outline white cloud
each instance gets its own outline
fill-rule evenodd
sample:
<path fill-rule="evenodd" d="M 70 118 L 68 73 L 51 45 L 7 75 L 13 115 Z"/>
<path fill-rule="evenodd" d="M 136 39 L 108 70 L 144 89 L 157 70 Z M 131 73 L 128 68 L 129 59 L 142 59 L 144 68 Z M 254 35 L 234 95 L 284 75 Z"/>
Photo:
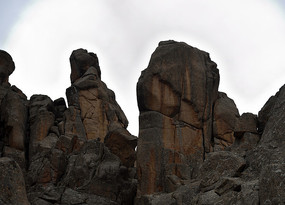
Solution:
<path fill-rule="evenodd" d="M 84 0 L 80 1 L 72 0 L 43 0 L 34 2 L 23 14 L 11 33 L 5 45 L 5 49 L 12 55 L 16 64 L 16 71 L 12 74 L 10 82 L 16 85 L 29 96 L 38 93 L 47 94 L 54 99 L 65 95 L 65 90 L 70 84 L 69 78 L 70 70 L 68 58 L 73 49 L 81 47 L 97 53 L 102 71 L 102 78 L 111 89 L 115 91 L 119 103 L 129 119 L 131 132 L 137 135 L 138 123 L 138 113 L 135 94 L 136 84 L 141 71 L 147 66 L 150 56 L 160 40 L 172 39 L 185 42 L 208 52 L 219 67 L 221 76 L 220 89 L 234 99 L 241 112 L 248 111 L 256 113 L 270 96 L 274 94 L 283 83 L 285 58 L 283 57 L 285 48 L 285 19 L 281 9 L 269 0 L 235 0 L 231 1 L 225 0 L 212 1 L 208 0 L 176 0 L 143 1 L 137 0 L 118 0 Z"/>

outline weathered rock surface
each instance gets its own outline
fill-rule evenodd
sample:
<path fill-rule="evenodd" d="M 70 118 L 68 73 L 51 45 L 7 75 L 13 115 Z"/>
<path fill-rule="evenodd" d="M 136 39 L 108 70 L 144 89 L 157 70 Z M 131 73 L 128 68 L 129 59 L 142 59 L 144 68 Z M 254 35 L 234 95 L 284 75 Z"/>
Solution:
<path fill-rule="evenodd" d="M 2 99 L 1 103 L 0 112 L 1 115 L 0 118 L 1 125 L 0 126 L 2 138 L 5 144 L 11 147 L 24 151 L 25 147 L 26 129 L 27 120 L 28 116 L 27 101 L 26 97 L 17 87 L 13 86 L 7 89 L 6 88 L 6 93 Z"/>
<path fill-rule="evenodd" d="M 0 95 L 0 173 L 1 182 L 0 204 L 31 204 L 35 205 L 52 204 L 133 204 L 137 188 L 136 170 L 134 164 L 136 158 L 135 149 L 137 142 L 137 138 L 129 133 L 126 129 L 128 121 L 115 99 L 115 95 L 100 79 L 101 72 L 96 54 L 80 49 L 73 52 L 70 58 L 72 71 L 71 76 L 72 86 L 66 90 L 69 108 L 62 97 L 54 101 L 46 95 L 33 95 L 29 101 L 17 87 L 9 85 L 8 78 L 12 71 L 11 66 L 12 59 L 5 61 L 8 54 L 0 54 L 0 66 L 1 76 Z M 7 72 L 2 77 L 2 71 Z M 8 175 L 8 179 L 3 178 Z M 25 187 L 24 178 L 26 183 Z"/>
<path fill-rule="evenodd" d="M 172 41 L 161 42 L 155 52 L 153 53 L 147 69 L 143 70 L 137 85 L 137 92 L 138 104 L 140 112 L 140 130 L 139 135 L 137 159 L 139 186 L 139 193 L 144 194 L 149 194 L 169 190 L 167 176 L 174 175 L 182 179 L 189 179 L 195 172 L 197 168 L 196 164 L 202 162 L 206 152 L 212 151 L 212 128 L 213 106 L 218 94 L 219 73 L 215 63 L 210 60 L 208 53 L 192 47 L 184 43 L 180 43 Z"/>
<path fill-rule="evenodd" d="M 2 50 L 0 54 L 0 204 L 30 204 L 35 205 L 68 204 L 88 205 L 99 204 L 214 204 L 285 204 L 285 137 L 285 84 L 277 94 L 268 100 L 257 116 L 251 113 L 244 113 L 240 116 L 235 104 L 225 93 L 218 92 L 219 74 L 215 63 L 211 61 L 207 53 L 184 43 L 178 43 L 174 41 L 161 42 L 151 58 L 148 68 L 143 71 L 137 85 L 140 126 L 137 153 L 135 149 L 138 139 L 127 131 L 128 121 L 115 99 L 115 95 L 101 80 L 101 72 L 97 56 L 83 49 L 79 49 L 73 52 L 70 58 L 71 66 L 71 85 L 66 91 L 68 108 L 63 97 L 54 101 L 45 95 L 34 95 L 28 100 L 21 90 L 9 84 L 9 76 L 15 69 L 14 63 L 10 55 Z"/>
<path fill-rule="evenodd" d="M 284 167 L 285 152 L 284 135 L 284 117 L 285 87 L 281 88 L 279 92 L 268 101 L 259 113 L 258 117 L 251 113 L 244 113 L 240 116 L 235 104 L 225 93 L 217 92 L 218 72 L 205 53 L 183 43 L 169 42 L 161 42 L 151 58 L 148 68 L 143 71 L 137 85 L 138 104 L 140 111 L 140 127 L 137 158 L 138 172 L 138 192 L 135 204 L 273 204 L 284 204 L 284 178 L 285 174 Z"/>
<path fill-rule="evenodd" d="M 214 146 L 215 150 L 224 150 L 224 148 L 229 146 L 232 145 L 235 139 L 234 134 L 236 123 L 239 118 L 239 113 L 237 108 L 233 100 L 228 97 L 225 93 L 219 92 L 218 97 L 214 105 L 213 131 L 214 141 L 215 145 Z"/>
<path fill-rule="evenodd" d="M 21 204 L 26 205 L 30 204 L 27 198 L 24 178 L 21 170 L 19 166 L 13 159 L 6 157 L 1 157 L 0 160 L 0 182 L 1 180 L 0 187 L 0 204 L 5 204 L 16 205 Z"/>
<path fill-rule="evenodd" d="M 68 135 L 77 135 L 78 138 L 83 140 L 98 139 L 103 142 L 104 142 L 106 135 L 106 146 L 118 156 L 119 156 L 123 164 L 128 167 L 133 166 L 135 159 L 135 150 L 137 138 L 125 130 L 128 125 L 128 121 L 125 115 L 116 101 L 114 92 L 112 90 L 108 89 L 104 82 L 101 81 L 101 72 L 96 54 L 92 53 L 87 53 L 87 50 L 79 49 L 72 53 L 70 60 L 72 73 L 77 73 L 75 78 L 72 77 L 72 86 L 68 88 L 66 92 L 68 101 L 68 105 L 72 108 L 67 110 L 72 115 L 68 117 L 77 120 L 72 120 L 74 124 L 65 129 L 69 131 Z M 107 140 L 112 138 L 111 142 Z"/>

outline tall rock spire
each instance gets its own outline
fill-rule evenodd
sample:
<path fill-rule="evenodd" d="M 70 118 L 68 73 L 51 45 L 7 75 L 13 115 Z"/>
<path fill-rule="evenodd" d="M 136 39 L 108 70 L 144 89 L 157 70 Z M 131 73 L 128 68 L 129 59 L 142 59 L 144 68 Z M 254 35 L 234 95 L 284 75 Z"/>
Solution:
<path fill-rule="evenodd" d="M 140 112 L 140 123 L 137 160 L 138 158 L 138 175 L 139 185 L 138 190 L 143 194 L 149 194 L 162 191 L 173 191 L 174 187 L 170 184 L 172 178 L 190 179 L 197 169 L 197 163 L 202 162 L 206 154 L 212 150 L 212 134 L 213 106 L 218 94 L 219 76 L 219 72 L 214 62 L 210 59 L 209 54 L 196 48 L 190 46 L 185 43 L 172 41 L 160 42 L 158 47 L 152 55 L 148 67 L 142 73 L 137 84 L 137 90 L 138 104 Z"/>

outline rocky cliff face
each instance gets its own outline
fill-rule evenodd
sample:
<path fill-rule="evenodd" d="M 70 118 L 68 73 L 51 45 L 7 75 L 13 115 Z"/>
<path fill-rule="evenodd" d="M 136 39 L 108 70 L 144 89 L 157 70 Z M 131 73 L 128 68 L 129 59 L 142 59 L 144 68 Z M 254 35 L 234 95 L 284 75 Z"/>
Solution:
<path fill-rule="evenodd" d="M 202 162 L 206 154 L 212 150 L 212 129 L 213 107 L 218 95 L 219 73 L 215 63 L 211 61 L 208 54 L 184 43 L 178 43 L 171 41 L 166 42 L 161 42 L 159 46 L 152 55 L 148 68 L 143 71 L 137 85 L 138 103 L 140 114 L 140 128 L 137 158 L 138 156 L 138 168 L 139 190 L 141 194 L 150 194 L 154 192 L 167 191 L 173 191 L 176 185 L 172 185 L 172 180 L 183 179 L 189 179 L 198 172 L 196 165 Z"/>
<path fill-rule="evenodd" d="M 90 53 L 83 49 L 74 50 L 70 58 L 71 66 L 71 85 L 66 91 L 68 102 L 68 108 L 63 97 L 54 101 L 44 95 L 33 95 L 28 101 L 24 94 L 17 88 L 9 85 L 8 78 L 14 69 L 14 64 L 9 54 L 3 51 L 0 52 L 0 71 L 1 75 L 0 98 L 1 102 L 0 111 L 1 115 L 0 134 L 0 167 L 1 171 L 0 204 L 132 204 L 136 193 L 136 184 L 134 163 L 135 159 L 135 149 L 137 142 L 137 138 L 129 133 L 126 129 L 128 122 L 123 112 L 115 99 L 115 95 L 101 80 L 101 72 L 96 54 Z"/>
<path fill-rule="evenodd" d="M 207 53 L 184 43 L 172 41 L 160 42 L 158 47 L 152 55 L 149 65 L 142 73 L 137 85 L 137 92 L 140 115 L 140 124 L 137 154 L 138 188 L 136 203 L 142 204 L 285 204 L 284 151 L 282 134 L 284 134 L 282 125 L 285 121 L 283 107 L 284 101 L 283 97 L 284 87 L 268 101 L 257 116 L 251 113 L 244 113 L 240 116 L 235 104 L 226 94 L 218 91 L 219 73 L 215 63 L 211 61 Z"/>
<path fill-rule="evenodd" d="M 276 95 L 271 97 L 258 114 L 244 113 L 240 115 L 234 101 L 224 93 L 218 91 L 219 73 L 217 66 L 210 58 L 208 53 L 181 42 L 165 41 L 161 43 L 152 55 L 148 66 L 142 73 L 137 85 L 137 96 L 140 113 L 139 120 L 140 126 L 138 139 L 127 131 L 128 120 L 115 99 L 115 95 L 101 80 L 101 71 L 96 54 L 80 49 L 73 51 L 70 57 L 71 71 L 71 86 L 66 90 L 67 104 L 63 98 L 53 100 L 45 95 L 33 95 L 29 100 L 18 87 L 9 85 L 9 77 L 16 67 L 10 55 L 4 51 L 0 52 L 0 204 L 31 204 L 35 205 L 64 204 L 135 204 L 139 205 L 158 204 L 285 204 L 285 148 L 284 133 L 285 87 L 283 86 Z"/>

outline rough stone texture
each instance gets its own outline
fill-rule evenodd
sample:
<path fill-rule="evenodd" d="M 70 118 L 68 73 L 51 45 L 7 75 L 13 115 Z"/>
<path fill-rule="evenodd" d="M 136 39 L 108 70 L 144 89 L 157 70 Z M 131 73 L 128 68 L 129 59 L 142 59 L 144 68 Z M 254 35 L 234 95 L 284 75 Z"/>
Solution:
<path fill-rule="evenodd" d="M 19 166 L 13 159 L 6 157 L 1 157 L 0 160 L 0 182 L 1 180 L 0 187 L 0 204 L 4 204 L 17 205 L 21 204 L 26 205 L 30 204 L 27 198 L 24 179 L 22 172 Z"/>
<path fill-rule="evenodd" d="M 84 74 L 87 70 L 88 68 L 93 66 L 97 71 L 98 73 L 98 77 L 101 78 L 101 73 L 98 60 L 97 55 L 84 49 L 79 49 L 73 51 L 70 57 L 71 71 L 70 80 L 71 78 L 71 83 L 73 83 Z"/>
<path fill-rule="evenodd" d="M 260 140 L 260 135 L 248 132 L 247 132 L 243 134 L 242 138 L 235 138 L 234 144 L 230 147 L 230 150 L 243 156 L 244 156 L 246 152 L 251 150 L 255 148 Z"/>
<path fill-rule="evenodd" d="M 180 43 L 173 41 L 168 41 L 164 42 L 160 42 L 159 46 L 152 55 L 148 68 L 142 71 L 140 78 L 137 85 L 137 93 L 138 105 L 140 112 L 140 126 L 137 159 L 138 159 L 138 171 L 139 187 L 138 189 L 140 194 L 149 194 L 168 190 L 166 176 L 171 175 L 175 175 L 183 179 L 189 179 L 195 170 L 197 162 L 202 162 L 205 153 L 212 150 L 212 126 L 213 106 L 218 94 L 219 73 L 214 62 L 209 58 L 209 54 L 196 48 L 191 47 L 185 43 Z M 192 169 L 188 164 L 192 164 Z"/>
<path fill-rule="evenodd" d="M 283 163 L 281 164 L 271 164 L 264 166 L 260 175 L 260 198 L 261 204 L 284 204 L 285 202 L 285 164 Z"/>
<path fill-rule="evenodd" d="M 0 127 L 2 136 L 0 136 L 6 145 L 24 151 L 25 147 L 26 135 L 26 128 L 28 113 L 26 97 L 17 87 L 13 86 L 6 90 L 6 95 L 3 97 L 0 108 L 0 123 L 1 123 Z"/>
<path fill-rule="evenodd" d="M 258 119 L 266 119 L 261 121 L 265 122 L 265 126 L 259 143 L 252 151 L 247 154 L 246 158 L 249 163 L 251 173 L 247 173 L 249 176 L 250 174 L 260 179 L 260 189 L 259 193 L 260 199 L 261 204 L 282 204 L 285 202 L 284 193 L 285 187 L 284 174 L 285 154 L 284 150 L 285 146 L 285 142 L 284 138 L 285 128 L 284 124 L 285 120 L 284 109 L 285 111 L 285 86 L 282 86 L 277 94 L 273 98 L 272 96 L 259 113 L 261 117 Z"/>
<path fill-rule="evenodd" d="M 0 204 L 30 204 L 34 205 L 69 204 L 138 204 L 243 204 L 285 204 L 285 145 L 284 141 L 285 125 L 285 84 L 277 94 L 268 100 L 257 116 L 247 112 L 239 116 L 235 103 L 225 94 L 217 91 L 219 77 L 215 64 L 209 59 L 208 54 L 184 43 L 167 41 L 161 42 L 153 55 L 147 69 L 143 72 L 138 84 L 138 103 L 140 111 L 140 127 L 137 157 L 135 150 L 137 139 L 126 130 L 128 121 L 115 99 L 115 95 L 100 79 L 101 73 L 97 56 L 82 49 L 73 52 L 71 58 L 72 76 L 72 86 L 66 90 L 69 108 L 62 97 L 53 101 L 46 95 L 35 95 L 28 101 L 25 95 L 16 87 L 9 84 L 8 77 L 14 69 L 14 64 L 10 56 L 6 61 L 0 53 L 0 182 Z"/>
<path fill-rule="evenodd" d="M 137 141 L 136 137 L 131 135 L 126 129 L 120 128 L 119 129 L 115 129 L 115 130 L 108 133 L 104 140 L 105 145 L 110 149 L 110 151 L 119 157 L 124 165 L 128 167 L 132 167 L 136 159 L 136 154 L 134 151 L 137 145 Z"/>
<path fill-rule="evenodd" d="M 66 121 L 65 128 L 67 135 L 71 137 L 75 135 L 81 140 L 85 140 L 98 139 L 103 142 L 105 141 L 107 135 L 106 144 L 117 156 L 119 156 L 123 164 L 128 167 L 133 166 L 135 159 L 135 150 L 137 138 L 129 133 L 126 129 L 128 125 L 128 121 L 120 107 L 116 101 L 114 92 L 107 88 L 104 82 L 101 81 L 101 73 L 97 57 L 94 53 L 87 53 L 87 50 L 79 49 L 72 53 L 70 60 L 72 73 L 71 78 L 72 86 L 67 89 L 66 93 L 69 107 L 65 113 Z"/>
<path fill-rule="evenodd" d="M 31 204 L 35 205 L 66 204 L 133 204 L 137 188 L 136 171 L 134 167 L 137 138 L 129 133 L 126 129 L 128 122 L 123 112 L 115 99 L 115 95 L 100 79 L 100 69 L 96 55 L 81 49 L 73 52 L 71 58 L 71 64 L 72 70 L 71 74 L 72 86 L 66 90 L 69 105 L 67 109 L 64 98 L 60 98 L 53 101 L 46 95 L 33 95 L 28 102 L 25 95 L 17 88 L 9 84 L 8 77 L 11 72 L 10 67 L 4 62 L 2 53 L 0 53 L 0 70 L 1 75 L 0 94 L 0 175 L 1 181 L 0 190 L 0 204 Z M 5 163 L 10 156 L 12 165 Z M 25 189 L 24 179 L 25 177 L 27 193 Z M 2 71 L 6 72 L 5 76 Z"/>
<path fill-rule="evenodd" d="M 30 127 L 29 150 L 30 160 L 33 158 L 37 150 L 36 150 L 40 142 L 45 139 L 48 135 L 50 129 L 54 124 L 55 116 L 53 112 L 54 111 L 54 107 L 53 102 L 48 96 L 42 95 L 34 95 L 30 98 L 29 111 L 29 123 Z"/>
<path fill-rule="evenodd" d="M 237 138 L 243 138 L 241 137 L 245 134 L 244 133 L 248 132 L 252 133 L 257 134 L 257 116 L 251 113 L 243 113 L 238 120 L 235 125 L 234 132 L 234 136 Z"/>
<path fill-rule="evenodd" d="M 274 105 L 276 101 L 277 96 L 271 96 L 262 108 L 258 113 L 258 130 L 259 134 L 262 134 L 264 130 L 266 124 L 270 116 L 271 112 L 273 109 Z"/>
<path fill-rule="evenodd" d="M 215 185 L 215 183 L 219 181 L 221 177 L 235 177 L 240 176 L 241 173 L 245 167 L 246 163 L 246 162 L 243 158 L 236 155 L 230 152 L 221 151 L 219 152 L 213 152 L 209 154 L 208 155 L 205 161 L 202 165 L 199 171 L 199 175 L 198 178 L 202 180 L 200 185 L 201 189 L 209 189 L 210 186 Z"/>
<path fill-rule="evenodd" d="M 234 140 L 235 140 L 234 135 L 235 126 L 237 121 L 239 117 L 239 113 L 237 108 L 233 100 L 231 99 L 224 93 L 219 92 L 218 97 L 215 103 L 214 107 L 214 111 L 213 132 L 215 145 L 214 148 L 216 150 L 224 150 L 224 148 L 233 144 Z"/>

